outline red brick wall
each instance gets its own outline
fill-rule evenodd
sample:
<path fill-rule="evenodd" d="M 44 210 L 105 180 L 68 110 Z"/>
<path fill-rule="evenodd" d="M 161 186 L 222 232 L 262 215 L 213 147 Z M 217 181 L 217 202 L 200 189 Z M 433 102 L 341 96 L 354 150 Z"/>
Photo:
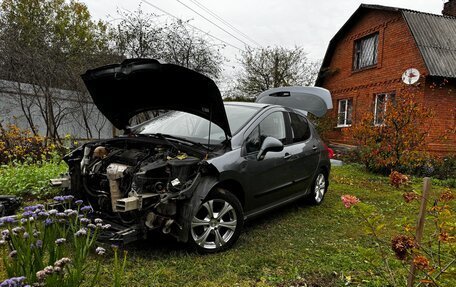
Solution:
<path fill-rule="evenodd" d="M 426 125 L 429 129 L 428 146 L 430 151 L 438 153 L 456 153 L 456 80 L 451 80 L 442 84 L 442 79 L 429 79 L 426 81 L 425 98 L 425 103 L 434 111 L 435 117 Z M 429 88 L 434 85 L 438 86 L 434 88 Z"/>
<path fill-rule="evenodd" d="M 399 90 L 405 86 L 401 80 L 402 73 L 408 68 L 413 67 L 419 70 L 422 75 L 419 85 L 417 96 L 421 101 L 427 100 L 436 107 L 436 118 L 434 122 L 439 123 L 431 133 L 431 138 L 434 142 L 429 148 L 441 151 L 449 151 L 451 146 L 456 146 L 454 138 L 444 143 L 437 135 L 442 129 L 454 126 L 454 120 L 447 109 L 438 105 L 438 99 L 445 99 L 445 106 L 455 108 L 456 91 L 449 95 L 443 95 L 444 91 L 440 91 L 437 97 L 430 96 L 425 77 L 427 73 L 426 67 L 407 24 L 399 12 L 374 10 L 369 10 L 359 18 L 357 22 L 336 45 L 329 67 L 334 73 L 323 79 L 322 86 L 332 92 L 334 109 L 330 112 L 334 118 L 337 114 L 339 99 L 353 98 L 353 125 L 355 125 L 358 119 L 367 112 L 373 113 L 375 94 L 395 91 L 400 98 Z M 359 71 L 352 71 L 353 62 L 354 42 L 358 39 L 375 32 L 379 32 L 378 57 L 378 64 L 374 67 Z M 349 128 L 334 128 L 328 137 L 332 143 L 354 144 L 348 133 Z"/>

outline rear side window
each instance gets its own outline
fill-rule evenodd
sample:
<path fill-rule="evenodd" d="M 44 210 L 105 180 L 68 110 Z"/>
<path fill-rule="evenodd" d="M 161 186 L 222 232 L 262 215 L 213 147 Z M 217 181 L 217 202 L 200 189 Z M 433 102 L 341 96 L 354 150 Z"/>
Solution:
<path fill-rule="evenodd" d="M 305 141 L 310 138 L 311 133 L 310 132 L 310 128 L 307 120 L 305 117 L 298 115 L 294 113 L 290 113 L 291 123 L 293 134 L 293 143 L 301 142 Z"/>

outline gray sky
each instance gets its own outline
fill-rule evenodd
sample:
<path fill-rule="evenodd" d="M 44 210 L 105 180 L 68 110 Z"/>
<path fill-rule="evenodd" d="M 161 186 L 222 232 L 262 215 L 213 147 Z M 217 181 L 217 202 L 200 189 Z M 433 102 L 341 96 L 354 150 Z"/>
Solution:
<path fill-rule="evenodd" d="M 322 59 L 329 41 L 361 3 L 375 4 L 405 8 L 431 13 L 440 14 L 443 7 L 444 0 L 380 0 L 373 1 L 367 0 L 362 1 L 348 0 L 322 0 L 318 1 L 302 0 L 283 0 L 279 1 L 267 0 L 211 0 L 144 0 L 182 19 L 192 19 L 191 24 L 239 48 L 243 48 L 245 44 L 224 32 L 183 5 L 179 1 L 189 6 L 250 45 L 255 46 L 254 44 L 215 19 L 206 12 L 198 7 L 195 2 L 203 5 L 245 34 L 263 46 L 279 46 L 292 47 L 296 45 L 302 46 L 312 59 Z M 88 6 L 93 18 L 115 22 L 117 17 L 117 9 L 132 11 L 137 9 L 140 3 L 143 10 L 150 13 L 163 14 L 155 8 L 139 0 L 81 0 Z M 229 66 L 236 66 L 236 56 L 240 51 L 227 45 L 223 52 L 230 62 L 225 66 L 226 74 L 231 74 Z"/>

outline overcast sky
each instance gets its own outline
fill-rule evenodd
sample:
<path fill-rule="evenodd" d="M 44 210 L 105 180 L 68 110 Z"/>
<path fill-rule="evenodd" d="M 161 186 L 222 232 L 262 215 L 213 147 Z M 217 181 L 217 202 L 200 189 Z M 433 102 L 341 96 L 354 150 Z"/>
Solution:
<path fill-rule="evenodd" d="M 322 59 L 329 41 L 361 3 L 375 4 L 405 8 L 431 13 L 440 14 L 443 7 L 444 0 L 380 0 L 373 1 L 337 0 L 282 0 L 278 1 L 270 0 L 146 0 L 138 0 L 82 0 L 88 7 L 93 18 L 115 22 L 117 17 L 117 10 L 132 11 L 138 8 L 140 4 L 144 11 L 163 15 L 165 14 L 145 2 L 152 4 L 181 19 L 192 19 L 191 24 L 239 48 L 244 48 L 246 43 L 255 47 L 256 45 L 214 18 L 209 14 L 197 6 L 198 2 L 262 46 L 279 46 L 292 47 L 296 45 L 302 46 L 312 59 Z M 227 46 L 223 53 L 230 61 L 226 67 L 236 65 L 236 56 L 240 52 L 235 48 Z M 190 7 L 245 42 L 243 43 L 220 29 L 180 3 L 181 2 Z"/>

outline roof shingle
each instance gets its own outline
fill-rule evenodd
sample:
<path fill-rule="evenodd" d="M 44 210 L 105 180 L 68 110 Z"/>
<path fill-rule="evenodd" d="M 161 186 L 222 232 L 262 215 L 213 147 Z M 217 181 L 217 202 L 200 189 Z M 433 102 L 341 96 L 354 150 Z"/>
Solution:
<path fill-rule="evenodd" d="M 402 13 L 410 29 L 427 67 L 430 75 L 443 77 L 456 78 L 456 17 L 451 17 L 424 13 L 407 10 L 402 10 Z"/>

